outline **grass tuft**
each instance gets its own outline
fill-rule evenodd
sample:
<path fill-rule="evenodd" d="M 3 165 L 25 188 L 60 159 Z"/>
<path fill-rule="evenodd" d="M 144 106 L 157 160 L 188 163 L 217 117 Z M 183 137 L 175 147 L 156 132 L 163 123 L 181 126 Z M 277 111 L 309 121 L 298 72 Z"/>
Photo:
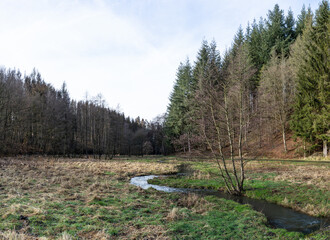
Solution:
<path fill-rule="evenodd" d="M 299 233 L 289 233 L 282 229 L 270 229 L 265 225 L 266 220 L 263 215 L 252 210 L 249 206 L 241 205 L 231 201 L 212 197 L 203 197 L 193 194 L 183 195 L 176 193 L 171 194 L 159 192 L 153 189 L 144 190 L 129 184 L 129 179 L 133 176 L 155 174 L 161 175 L 174 173 L 181 169 L 189 170 L 191 175 L 179 178 L 153 179 L 158 183 L 181 187 L 185 187 L 219 189 L 223 188 L 223 183 L 217 176 L 217 169 L 213 162 L 190 162 L 189 169 L 187 163 L 171 157 L 161 162 L 151 159 L 110 161 L 86 159 L 50 159 L 37 158 L 28 160 L 11 158 L 9 159 L 0 159 L 0 239 L 114 239 L 298 239 L 304 236 Z M 327 216 L 329 212 L 328 194 L 329 167 L 323 165 L 278 163 L 250 162 L 247 166 L 246 195 L 279 203 L 283 205 L 294 206 L 299 210 L 316 215 Z M 321 233 L 312 237 L 321 240 Z"/>

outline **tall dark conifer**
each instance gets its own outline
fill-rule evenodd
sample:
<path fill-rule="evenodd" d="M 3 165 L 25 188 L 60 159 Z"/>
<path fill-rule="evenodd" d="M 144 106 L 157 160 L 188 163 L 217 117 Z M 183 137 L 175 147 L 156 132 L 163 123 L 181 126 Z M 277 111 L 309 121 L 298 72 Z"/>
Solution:
<path fill-rule="evenodd" d="M 167 110 L 167 116 L 166 121 L 167 133 L 170 138 L 176 139 L 178 144 L 185 150 L 187 148 L 190 153 L 190 137 L 192 130 L 191 124 L 189 120 L 190 103 L 189 102 L 193 93 L 195 88 L 192 73 L 192 68 L 190 63 L 188 59 L 185 63 L 181 63 L 177 71 L 177 76 L 176 81 L 174 85 L 173 91 L 170 96 L 170 103 Z M 186 136 L 184 141 L 182 138 L 184 134 Z"/>
<path fill-rule="evenodd" d="M 310 19 L 306 26 L 302 35 L 297 41 L 293 49 L 293 57 L 296 66 L 297 86 L 297 90 L 296 101 L 291 126 L 296 136 L 300 137 L 305 141 L 307 141 L 317 146 L 322 143 L 324 155 L 327 155 L 327 144 L 330 139 L 330 84 L 329 80 L 330 72 L 329 56 L 330 22 L 329 2 L 324 0 L 316 12 L 315 24 L 313 25 Z"/>

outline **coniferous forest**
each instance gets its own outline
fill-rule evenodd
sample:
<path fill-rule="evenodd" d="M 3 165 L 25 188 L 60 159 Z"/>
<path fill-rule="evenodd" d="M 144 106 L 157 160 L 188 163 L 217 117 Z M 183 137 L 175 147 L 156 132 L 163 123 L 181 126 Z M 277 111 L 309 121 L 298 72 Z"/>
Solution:
<path fill-rule="evenodd" d="M 329 127 L 330 122 L 329 47 L 329 1 L 323 1 L 315 12 L 304 6 L 296 19 L 291 10 L 286 12 L 276 5 L 268 13 L 266 18 L 248 24 L 245 30 L 241 26 L 234 37 L 232 46 L 223 53 L 218 52 L 216 41 L 208 42 L 204 40 L 194 61 L 186 60 L 178 66 L 176 79 L 165 118 L 159 118 L 153 123 L 140 118 L 132 119 L 119 112 L 108 107 L 101 95 L 88 99 L 77 101 L 70 98 L 65 83 L 59 91 L 43 80 L 36 69 L 29 75 L 23 75 L 19 70 L 2 68 L 0 72 L 0 154 L 5 155 L 25 154 L 78 155 L 84 154 L 105 155 L 110 158 L 117 154 L 131 155 L 156 154 L 166 154 L 174 152 L 198 153 L 215 152 L 225 154 L 242 156 L 244 152 L 251 152 L 262 147 L 265 142 L 273 141 L 272 136 L 281 136 L 284 152 L 288 152 L 287 143 L 288 138 L 294 138 L 300 146 L 300 154 L 323 150 L 323 156 L 327 155 L 330 138 Z"/>
<path fill-rule="evenodd" d="M 129 155 L 159 154 L 165 154 L 162 132 L 162 118 L 150 123 L 141 118 L 132 119 L 117 111 L 109 108 L 101 95 L 80 101 L 71 100 L 64 82 L 61 89 L 57 90 L 43 80 L 40 74 L 35 70 L 29 75 L 23 76 L 19 70 L 3 69 L 0 72 L 0 154 L 5 155 L 28 154 L 43 154 L 67 156 L 92 155 L 100 157 L 104 154 L 107 159 L 119 154 Z"/>
<path fill-rule="evenodd" d="M 242 156 L 244 152 L 252 154 L 256 149 L 260 148 L 268 142 L 274 141 L 274 136 L 281 136 L 284 153 L 288 151 L 287 142 L 288 138 L 294 138 L 299 146 L 296 151 L 302 155 L 323 150 L 323 155 L 327 156 L 330 137 L 330 73 L 329 54 L 330 38 L 329 1 L 322 1 L 315 12 L 304 6 L 296 19 L 291 10 L 286 12 L 277 5 L 269 11 L 265 19 L 255 20 L 244 30 L 241 26 L 234 37 L 232 46 L 224 53 L 219 52 L 215 41 L 208 43 L 205 39 L 197 54 L 196 60 L 192 62 L 188 59 L 179 65 L 175 84 L 170 97 L 166 121 L 166 133 L 176 150 L 189 153 L 204 152 L 208 150 L 219 156 Z"/>

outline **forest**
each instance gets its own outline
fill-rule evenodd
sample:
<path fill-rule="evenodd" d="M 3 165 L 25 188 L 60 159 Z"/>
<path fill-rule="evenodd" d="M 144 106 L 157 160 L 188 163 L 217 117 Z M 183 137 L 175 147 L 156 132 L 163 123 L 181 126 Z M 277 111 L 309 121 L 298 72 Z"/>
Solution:
<path fill-rule="evenodd" d="M 29 75 L 23 75 L 19 70 L 0 68 L 0 155 L 35 154 L 60 155 L 66 156 L 83 155 L 106 156 L 110 158 L 116 155 L 168 154 L 175 152 L 183 152 L 191 155 L 198 154 L 219 153 L 228 156 L 242 156 L 246 153 L 251 155 L 257 149 L 274 140 L 274 136 L 281 136 L 283 144 L 283 152 L 288 152 L 287 139 L 294 138 L 299 146 L 296 150 L 298 156 L 309 154 L 323 149 L 323 155 L 327 157 L 328 151 L 330 115 L 329 52 L 329 1 L 323 1 L 315 13 L 309 8 L 303 7 L 296 20 L 291 9 L 286 13 L 277 5 L 269 11 L 265 19 L 255 20 L 244 30 L 241 26 L 234 37 L 232 46 L 223 53 L 218 52 L 215 40 L 208 43 L 205 39 L 197 54 L 196 60 L 192 62 L 188 59 L 179 65 L 167 112 L 153 122 L 138 118 L 132 119 L 117 111 L 108 107 L 101 94 L 97 96 L 78 101 L 71 99 L 65 84 L 58 90 L 44 81 L 36 69 Z"/>
<path fill-rule="evenodd" d="M 119 154 L 126 155 L 165 154 L 162 126 L 163 122 L 161 118 L 152 123 L 140 118 L 132 119 L 117 111 L 108 107 L 101 94 L 89 99 L 86 93 L 86 100 L 77 101 L 71 100 L 64 82 L 61 89 L 57 90 L 43 80 L 40 74 L 36 69 L 29 75 L 23 76 L 19 70 L 1 68 L 0 74 L 0 155 L 11 155 L 40 154 L 72 157 L 85 155 L 99 157 L 103 155 L 109 158 Z"/>
<path fill-rule="evenodd" d="M 283 145 L 282 149 L 283 153 L 288 153 L 287 140 L 293 138 L 298 146 L 295 151 L 296 156 L 301 156 L 323 150 L 323 156 L 327 156 L 330 137 L 330 82 L 329 45 L 330 41 L 329 14 L 329 1 L 322 1 L 315 13 L 309 8 L 303 7 L 296 20 L 291 9 L 286 13 L 276 4 L 273 9 L 268 11 L 267 17 L 248 24 L 245 31 L 241 26 L 234 37 L 232 46 L 223 53 L 218 52 L 215 40 L 208 43 L 205 39 L 197 54 L 197 59 L 193 63 L 189 59 L 179 64 L 175 84 L 170 97 L 165 126 L 165 131 L 176 151 L 192 154 L 204 153 L 210 151 L 217 155 L 224 156 L 239 156 L 241 159 L 244 153 L 251 155 L 268 143 L 274 142 L 276 136 L 280 136 Z"/>

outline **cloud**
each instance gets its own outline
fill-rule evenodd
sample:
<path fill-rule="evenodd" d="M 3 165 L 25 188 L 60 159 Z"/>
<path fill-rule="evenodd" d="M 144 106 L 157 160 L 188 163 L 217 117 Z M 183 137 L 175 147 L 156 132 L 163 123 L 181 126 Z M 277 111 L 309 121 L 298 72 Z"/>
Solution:
<path fill-rule="evenodd" d="M 0 65 L 13 68 L 19 68 L 23 71 L 29 72 L 35 67 L 39 70 L 46 81 L 51 83 L 58 89 L 65 80 L 72 98 L 79 100 L 84 98 L 86 90 L 92 97 L 101 92 L 110 106 L 114 107 L 120 104 L 123 111 L 127 114 L 134 117 L 140 116 L 149 119 L 166 111 L 169 94 L 172 88 L 179 62 L 185 60 L 187 56 L 193 61 L 203 39 L 216 40 L 221 51 L 230 46 L 234 34 L 240 24 L 245 25 L 248 20 L 252 21 L 254 17 L 265 16 L 268 10 L 274 6 L 275 2 L 256 0 L 247 1 L 211 0 L 206 1 L 198 0 L 194 1 L 172 0 L 114 0 L 110 1 L 102 0 L 41 0 L 37 1 L 17 0 L 1 0 L 0 5 Z M 287 9 L 287 3 L 283 0 L 280 4 L 281 8 Z M 301 9 L 302 2 L 297 1 L 291 1 Z"/>

